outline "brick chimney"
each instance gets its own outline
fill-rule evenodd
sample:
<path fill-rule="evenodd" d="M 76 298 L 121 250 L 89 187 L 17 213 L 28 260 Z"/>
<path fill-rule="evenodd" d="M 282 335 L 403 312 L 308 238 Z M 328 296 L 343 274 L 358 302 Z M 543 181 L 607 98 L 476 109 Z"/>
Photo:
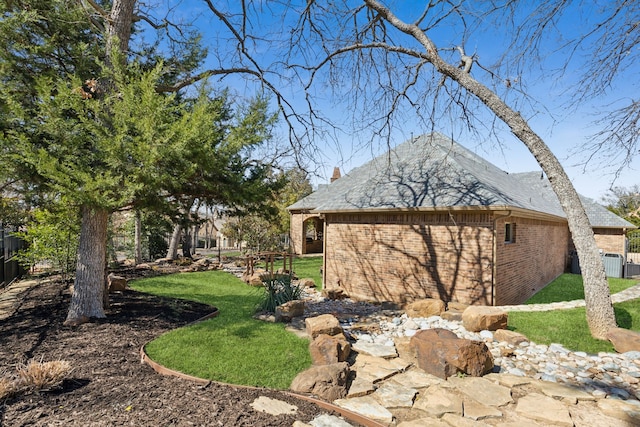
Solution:
<path fill-rule="evenodd" d="M 332 183 L 341 177 L 341 175 L 339 167 L 334 167 L 333 174 L 330 180 L 331 184 Z"/>

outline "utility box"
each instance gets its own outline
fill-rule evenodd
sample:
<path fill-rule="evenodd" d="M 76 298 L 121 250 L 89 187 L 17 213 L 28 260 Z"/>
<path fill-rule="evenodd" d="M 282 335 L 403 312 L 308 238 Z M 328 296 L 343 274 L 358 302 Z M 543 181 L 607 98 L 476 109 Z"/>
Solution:
<path fill-rule="evenodd" d="M 610 253 L 604 253 L 602 257 L 605 269 L 606 277 L 623 278 L 624 256 L 620 254 Z"/>

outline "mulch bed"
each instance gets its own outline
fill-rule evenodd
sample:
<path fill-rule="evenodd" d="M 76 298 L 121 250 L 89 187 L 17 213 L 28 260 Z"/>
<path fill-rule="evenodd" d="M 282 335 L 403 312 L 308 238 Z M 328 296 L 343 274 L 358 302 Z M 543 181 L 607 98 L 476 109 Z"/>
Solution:
<path fill-rule="evenodd" d="M 213 383 L 203 386 L 183 379 L 161 375 L 140 362 L 140 347 L 163 333 L 191 322 L 213 311 L 212 307 L 197 303 L 159 297 L 131 291 L 112 295 L 107 318 L 75 327 L 63 326 L 70 299 L 68 286 L 60 282 L 37 285 L 23 295 L 20 308 L 12 317 L 0 322 L 0 372 L 15 372 L 15 365 L 34 359 L 39 361 L 66 360 L 74 366 L 71 375 L 58 389 L 21 394 L 0 403 L 0 426 L 256 426 L 291 426 L 295 420 L 307 422 L 325 411 L 312 403 L 299 400 L 276 391 L 239 388 Z M 260 395 L 292 403 L 299 408 L 297 414 L 275 416 L 256 411 L 249 405 Z"/>

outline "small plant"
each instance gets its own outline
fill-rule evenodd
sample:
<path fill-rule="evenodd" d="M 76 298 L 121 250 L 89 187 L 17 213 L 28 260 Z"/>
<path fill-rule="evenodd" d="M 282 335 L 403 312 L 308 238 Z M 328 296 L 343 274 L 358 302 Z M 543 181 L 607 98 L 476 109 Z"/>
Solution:
<path fill-rule="evenodd" d="M 0 379 L 0 400 L 2 400 L 10 397 L 17 393 L 18 389 L 15 381 L 8 377 L 2 376 Z"/>
<path fill-rule="evenodd" d="M 260 276 L 264 287 L 265 292 L 263 297 L 257 308 L 257 311 L 262 312 L 275 312 L 276 307 L 290 301 L 300 299 L 303 289 L 301 286 L 292 284 L 291 276 L 288 274 L 274 274 L 268 273 Z"/>
<path fill-rule="evenodd" d="M 23 388 L 32 388 L 38 390 L 45 390 L 53 388 L 61 384 L 64 379 L 69 375 L 72 370 L 71 363 L 62 360 L 45 362 L 41 361 L 32 361 L 25 365 L 17 366 L 18 382 Z"/>

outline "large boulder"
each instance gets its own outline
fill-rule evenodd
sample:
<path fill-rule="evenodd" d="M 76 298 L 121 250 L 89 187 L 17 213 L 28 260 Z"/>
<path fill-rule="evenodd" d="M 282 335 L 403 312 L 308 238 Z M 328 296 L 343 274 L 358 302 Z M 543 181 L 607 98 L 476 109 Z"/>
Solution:
<path fill-rule="evenodd" d="M 338 335 L 332 336 L 324 334 L 320 334 L 309 344 L 309 349 L 313 365 L 327 365 L 347 361 L 348 358 L 351 352 L 351 345 L 343 335 Z"/>
<path fill-rule="evenodd" d="M 457 334 L 445 329 L 436 328 L 432 329 L 419 331 L 411 338 L 410 345 L 416 357 L 418 366 L 426 372 L 444 379 L 461 372 L 471 376 L 481 376 L 493 370 L 493 358 L 487 346 L 483 342 L 457 338 Z"/>
<path fill-rule="evenodd" d="M 292 300 L 280 305 L 276 307 L 275 312 L 275 318 L 276 322 L 291 322 L 293 318 L 302 316 L 304 314 L 305 304 L 304 300 Z"/>
<path fill-rule="evenodd" d="M 468 331 L 477 332 L 484 330 L 495 331 L 499 329 L 507 329 L 508 313 L 502 309 L 486 306 L 470 306 L 463 312 L 462 317 L 463 325 Z"/>
<path fill-rule="evenodd" d="M 350 370 L 347 362 L 342 362 L 326 365 L 316 365 L 302 372 L 295 377 L 290 387 L 292 391 L 300 393 L 310 393 L 328 401 L 333 401 L 337 399 L 344 398 L 347 394 L 348 381 Z"/>
<path fill-rule="evenodd" d="M 622 328 L 612 328 L 607 333 L 606 337 L 613 345 L 615 350 L 620 353 L 623 353 L 631 351 L 640 351 L 640 333 Z"/>
<path fill-rule="evenodd" d="M 436 315 L 439 316 L 444 312 L 446 307 L 445 302 L 439 299 L 428 298 L 424 299 L 418 300 L 408 304 L 405 308 L 407 316 L 412 317 L 424 317 L 424 318 Z"/>
<path fill-rule="evenodd" d="M 125 277 L 115 275 L 112 273 L 107 276 L 108 282 L 108 288 L 109 292 L 124 291 L 127 287 L 127 281 Z"/>
<path fill-rule="evenodd" d="M 339 323 L 338 319 L 334 316 L 330 314 L 324 314 L 319 316 L 306 318 L 305 323 L 306 329 L 309 336 L 314 339 L 321 334 L 325 334 L 331 336 L 343 334 L 343 330 Z"/>

